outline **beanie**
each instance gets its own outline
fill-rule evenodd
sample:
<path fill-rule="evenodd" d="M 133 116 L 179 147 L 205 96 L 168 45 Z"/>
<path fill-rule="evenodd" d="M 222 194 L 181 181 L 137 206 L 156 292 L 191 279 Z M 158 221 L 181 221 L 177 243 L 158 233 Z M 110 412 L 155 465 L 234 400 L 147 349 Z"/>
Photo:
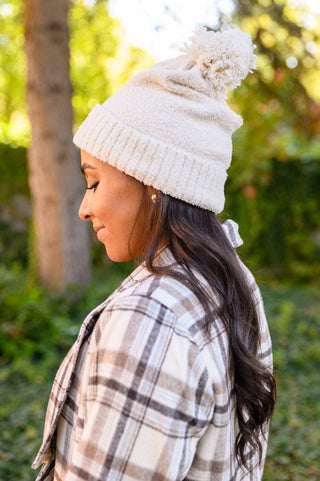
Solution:
<path fill-rule="evenodd" d="M 104 161 L 145 184 L 165 193 L 194 205 L 219 213 L 224 209 L 224 186 L 232 155 L 232 133 L 242 125 L 242 118 L 228 107 L 226 100 L 227 94 L 226 87 L 233 90 L 255 68 L 256 56 L 253 52 L 255 47 L 249 35 L 234 27 L 217 33 L 202 26 L 197 26 L 189 43 L 181 47 L 182 55 L 158 63 L 134 76 L 101 105 L 97 103 L 74 135 L 74 144 L 100 160 Z"/>

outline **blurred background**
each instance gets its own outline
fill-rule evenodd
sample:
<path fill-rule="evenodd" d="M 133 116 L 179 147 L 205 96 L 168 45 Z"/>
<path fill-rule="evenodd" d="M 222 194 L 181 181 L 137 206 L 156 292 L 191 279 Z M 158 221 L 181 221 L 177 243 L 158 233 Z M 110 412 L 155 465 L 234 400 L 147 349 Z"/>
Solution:
<path fill-rule="evenodd" d="M 274 347 L 275 373 L 278 384 L 278 401 L 271 427 L 270 442 L 264 477 L 264 481 L 319 481 L 320 405 L 320 129 L 320 2 L 316 0 L 199 0 L 195 2 L 155 0 L 0 0 L 0 382 L 0 479 L 4 481 L 30 481 L 36 476 L 29 466 L 40 445 L 46 404 L 56 369 L 74 340 L 86 314 L 106 298 L 135 267 L 134 262 L 116 264 L 107 259 L 104 248 L 76 216 L 85 184 L 79 173 L 80 157 L 72 142 L 72 133 L 97 102 L 102 103 L 135 74 L 156 62 L 180 54 L 179 47 L 192 35 L 195 25 L 202 24 L 216 30 L 231 22 L 252 35 L 258 57 L 258 70 L 229 95 L 229 104 L 244 118 L 244 126 L 233 135 L 234 154 L 226 187 L 226 205 L 220 220 L 231 218 L 239 224 L 244 245 L 237 251 L 256 276 L 263 294 Z"/>

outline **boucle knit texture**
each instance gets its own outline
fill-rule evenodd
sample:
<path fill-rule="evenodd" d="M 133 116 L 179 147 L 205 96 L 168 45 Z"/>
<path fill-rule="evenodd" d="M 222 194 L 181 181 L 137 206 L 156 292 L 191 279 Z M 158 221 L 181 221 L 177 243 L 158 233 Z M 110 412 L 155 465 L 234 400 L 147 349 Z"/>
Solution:
<path fill-rule="evenodd" d="M 228 107 L 226 100 L 226 85 L 231 89 L 237 86 L 255 66 L 256 57 L 253 53 L 254 47 L 249 35 L 235 28 L 219 32 L 207 31 L 205 27 L 196 28 L 190 44 L 180 48 L 185 54 L 158 63 L 131 78 L 121 89 L 101 105 L 97 104 L 79 128 L 74 137 L 74 144 L 90 154 L 164 193 L 219 214 L 224 209 L 224 186 L 232 155 L 232 133 L 242 125 L 242 118 Z"/>

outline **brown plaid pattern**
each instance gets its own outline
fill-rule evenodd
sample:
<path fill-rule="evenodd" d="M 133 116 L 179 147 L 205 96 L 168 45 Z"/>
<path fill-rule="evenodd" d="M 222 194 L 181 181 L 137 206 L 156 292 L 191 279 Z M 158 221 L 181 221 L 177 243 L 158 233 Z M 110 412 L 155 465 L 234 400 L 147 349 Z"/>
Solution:
<path fill-rule="evenodd" d="M 89 314 L 83 323 L 78 337 L 62 364 L 55 378 L 48 406 L 42 445 L 32 467 L 36 468 L 44 464 L 36 481 L 171 481 L 175 480 L 196 481 L 261 481 L 267 441 L 262 439 L 264 453 L 262 464 L 258 465 L 256 454 L 248 450 L 247 457 L 253 469 L 251 473 L 239 468 L 234 455 L 234 443 L 237 432 L 233 386 L 232 365 L 229 355 L 228 337 L 220 319 L 215 319 L 209 336 L 203 329 L 204 311 L 195 295 L 182 283 L 170 278 L 152 276 L 142 263 L 118 288 L 111 296 Z M 271 342 L 260 293 L 251 273 L 245 267 L 256 300 L 261 322 L 261 338 L 260 357 L 272 369 Z M 225 223 L 224 228 L 235 248 L 238 244 L 237 235 L 232 224 Z M 174 260 L 167 248 L 158 255 L 159 264 L 172 264 Z"/>

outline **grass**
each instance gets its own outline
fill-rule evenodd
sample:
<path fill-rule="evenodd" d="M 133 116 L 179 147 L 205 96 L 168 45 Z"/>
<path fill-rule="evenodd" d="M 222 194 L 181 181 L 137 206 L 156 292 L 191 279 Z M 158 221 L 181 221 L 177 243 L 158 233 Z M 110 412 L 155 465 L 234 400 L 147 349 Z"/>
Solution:
<path fill-rule="evenodd" d="M 270 440 L 263 481 L 318 481 L 320 477 L 319 447 L 320 443 L 320 430 L 319 426 L 320 408 L 320 292 L 312 287 L 289 287 L 268 282 L 261 285 L 273 342 L 274 359 L 278 390 L 278 398 L 270 432 Z M 3 365 L 0 373 L 0 480 L 5 481 L 30 481 L 35 479 L 36 473 L 29 468 L 41 441 L 45 410 L 55 371 L 66 351 L 57 349 L 44 368 L 40 361 L 20 360 L 20 363 Z M 86 297 L 75 317 L 78 325 L 89 304 L 92 308 L 111 292 L 125 275 L 125 272 L 111 274 L 106 284 L 101 274 L 97 276 Z M 49 352 L 52 346 L 48 345 Z"/>
<path fill-rule="evenodd" d="M 319 420 L 320 416 L 320 291 L 310 288 L 293 288 L 276 285 L 270 285 L 263 288 L 266 309 L 273 341 L 275 372 L 277 381 L 278 397 L 270 432 L 270 444 L 265 468 L 264 481 L 320 481 L 320 460 L 319 456 L 320 434 Z"/>

